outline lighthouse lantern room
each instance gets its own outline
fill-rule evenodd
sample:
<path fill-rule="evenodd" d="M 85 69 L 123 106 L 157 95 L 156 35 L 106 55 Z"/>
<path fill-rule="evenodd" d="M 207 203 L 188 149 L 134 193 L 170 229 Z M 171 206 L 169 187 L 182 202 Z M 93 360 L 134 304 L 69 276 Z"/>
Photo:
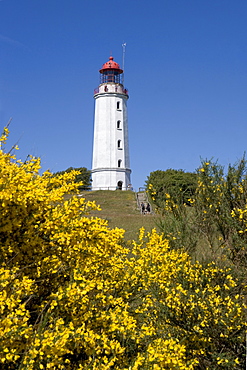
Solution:
<path fill-rule="evenodd" d="M 130 176 L 131 172 L 130 167 L 128 136 L 128 127 L 127 108 L 128 92 L 123 85 L 123 72 L 118 63 L 115 62 L 113 57 L 111 56 L 108 61 L 104 64 L 100 70 L 100 83 L 98 87 L 94 92 L 95 104 L 94 129 L 93 155 L 92 168 L 92 190 L 127 190 L 131 188 Z"/>

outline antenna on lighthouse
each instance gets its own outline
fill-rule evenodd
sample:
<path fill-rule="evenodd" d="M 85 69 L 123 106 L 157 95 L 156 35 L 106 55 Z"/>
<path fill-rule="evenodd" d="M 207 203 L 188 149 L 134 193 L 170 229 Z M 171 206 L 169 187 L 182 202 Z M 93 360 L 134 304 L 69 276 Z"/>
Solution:
<path fill-rule="evenodd" d="M 124 86 L 124 69 L 125 55 L 125 49 L 127 44 L 125 43 L 123 43 L 122 46 L 123 51 L 122 62 L 123 75 L 122 76 L 122 83 Z"/>

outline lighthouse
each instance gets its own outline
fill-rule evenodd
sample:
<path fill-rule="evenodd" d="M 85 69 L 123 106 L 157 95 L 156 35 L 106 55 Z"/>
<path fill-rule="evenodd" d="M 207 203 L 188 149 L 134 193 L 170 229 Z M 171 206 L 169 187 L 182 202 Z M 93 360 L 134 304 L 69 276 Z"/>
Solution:
<path fill-rule="evenodd" d="M 100 73 L 100 83 L 94 92 L 95 105 L 94 126 L 93 156 L 92 165 L 92 190 L 127 190 L 131 188 L 130 173 L 131 175 L 129 154 L 128 131 L 128 124 L 127 107 L 128 93 L 123 84 L 123 72 L 118 63 L 114 62 L 114 57 L 110 56 L 109 61 L 106 62 L 99 71 Z"/>

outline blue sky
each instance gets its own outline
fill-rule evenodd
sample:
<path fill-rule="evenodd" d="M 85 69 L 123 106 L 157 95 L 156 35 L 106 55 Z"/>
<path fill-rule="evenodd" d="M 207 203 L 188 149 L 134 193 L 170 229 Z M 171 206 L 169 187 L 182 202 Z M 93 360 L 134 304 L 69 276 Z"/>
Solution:
<path fill-rule="evenodd" d="M 127 42 L 125 64 L 125 84 L 129 91 L 128 112 L 132 182 L 135 189 L 142 186 L 151 171 L 173 168 L 194 171 L 200 164 L 200 156 L 204 159 L 214 157 L 221 164 L 235 163 L 247 149 L 247 2 L 243 0 L 127 0 L 120 2 L 107 2 L 95 0 L 0 0 L 0 120 L 2 128 L 12 116 L 9 146 L 18 141 L 20 148 L 16 155 L 25 160 L 27 153 L 41 157 L 43 170 L 60 171 L 72 166 L 91 168 L 94 106 L 93 92 L 99 83 L 99 70 L 112 54 L 118 63 L 122 64 L 122 43 Z"/>

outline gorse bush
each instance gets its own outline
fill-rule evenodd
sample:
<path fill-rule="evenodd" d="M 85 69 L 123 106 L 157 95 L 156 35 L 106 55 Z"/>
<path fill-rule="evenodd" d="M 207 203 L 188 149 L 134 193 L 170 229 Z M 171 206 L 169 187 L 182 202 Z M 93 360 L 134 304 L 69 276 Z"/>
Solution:
<path fill-rule="evenodd" d="M 64 171 L 60 171 L 53 174 L 53 176 L 60 176 L 66 173 L 73 172 L 71 171 L 76 171 L 77 173 L 75 177 L 74 178 L 74 182 L 79 183 L 78 185 L 78 189 L 79 191 L 88 190 L 91 188 L 91 171 L 84 167 L 76 168 L 70 167 Z"/>
<path fill-rule="evenodd" d="M 181 249 L 174 250 L 166 239 L 154 230 L 147 235 L 141 228 L 138 242 L 130 242 L 126 245 L 123 241 L 124 230 L 108 228 L 106 220 L 87 216 L 89 211 L 98 207 L 92 202 L 86 202 L 75 195 L 65 202 L 64 194 L 75 193 L 78 185 L 74 181 L 76 171 L 53 177 L 48 171 L 39 176 L 40 160 L 30 157 L 24 164 L 12 155 L 0 151 L 0 208 L 1 212 L 0 235 L 1 250 L 0 287 L 0 363 L 3 370 L 69 369 L 98 370 L 219 369 L 243 369 L 244 341 L 243 336 L 245 325 L 243 295 L 238 293 L 238 282 L 234 280 L 230 270 L 219 268 L 213 263 L 206 266 L 192 262 L 188 254 Z M 8 132 L 6 128 L 0 142 L 7 140 Z"/>
<path fill-rule="evenodd" d="M 209 236 L 210 245 L 214 248 L 218 246 L 224 249 L 224 253 L 236 264 L 247 267 L 247 220 L 246 216 L 247 202 L 247 180 L 246 173 L 247 169 L 245 157 L 233 166 L 229 165 L 227 173 L 224 175 L 224 168 L 216 163 L 209 161 L 204 161 L 198 172 L 198 187 L 194 203 L 196 212 L 196 216 L 199 220 L 199 224 L 204 233 Z M 214 229 L 218 236 L 218 240 L 213 239 Z"/>
<path fill-rule="evenodd" d="M 202 161 L 202 165 L 197 172 L 197 185 L 195 191 L 188 200 L 187 203 L 176 201 L 176 197 L 168 191 L 162 194 L 163 201 L 160 204 L 156 202 L 157 191 L 155 186 L 150 182 L 147 190 L 151 199 L 158 208 L 158 211 L 162 216 L 159 221 L 159 227 L 170 240 L 173 247 L 178 248 L 184 247 L 187 251 L 193 251 L 203 241 L 210 249 L 215 259 L 220 249 L 228 259 L 236 264 L 243 266 L 247 266 L 247 178 L 247 167 L 245 158 L 242 158 L 239 162 L 234 165 L 229 165 L 227 173 L 224 173 L 224 167 L 213 161 Z M 179 194 L 177 199 L 180 199 Z"/>

